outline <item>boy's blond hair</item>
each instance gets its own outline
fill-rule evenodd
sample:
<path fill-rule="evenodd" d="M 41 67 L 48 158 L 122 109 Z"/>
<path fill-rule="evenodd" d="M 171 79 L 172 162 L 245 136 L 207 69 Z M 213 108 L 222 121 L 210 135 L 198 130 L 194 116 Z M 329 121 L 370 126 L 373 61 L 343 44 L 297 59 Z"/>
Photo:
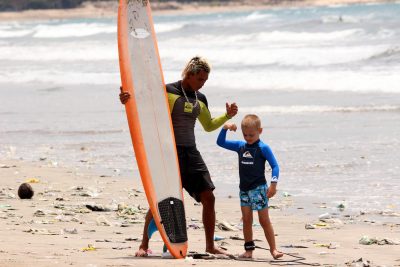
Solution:
<path fill-rule="evenodd" d="M 199 56 L 195 56 L 190 60 L 189 61 L 182 72 L 182 78 L 188 77 L 186 76 L 189 74 L 196 74 L 200 72 L 202 70 L 209 74 L 211 70 L 211 67 L 208 61 L 204 58 Z"/>
<path fill-rule="evenodd" d="M 249 128 L 260 129 L 261 127 L 261 122 L 258 116 L 254 114 L 247 114 L 243 119 L 241 123 L 241 128 Z"/>

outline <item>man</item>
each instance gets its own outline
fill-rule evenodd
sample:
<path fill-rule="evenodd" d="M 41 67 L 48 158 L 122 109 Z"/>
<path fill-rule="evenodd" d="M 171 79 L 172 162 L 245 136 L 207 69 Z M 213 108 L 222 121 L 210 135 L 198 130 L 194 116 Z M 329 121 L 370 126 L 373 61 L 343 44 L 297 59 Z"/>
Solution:
<path fill-rule="evenodd" d="M 221 116 L 213 119 L 208 108 L 208 103 L 205 95 L 199 92 L 207 80 L 211 69 L 209 64 L 205 58 L 195 56 L 189 61 L 182 72 L 182 80 L 166 85 L 178 157 L 181 176 L 182 185 L 185 189 L 197 202 L 201 202 L 203 207 L 202 216 L 205 231 L 206 243 L 206 252 L 214 254 L 226 254 L 226 252 L 215 246 L 213 238 L 215 229 L 215 197 L 213 193 L 215 187 L 212 181 L 207 167 L 196 147 L 194 129 L 197 118 L 206 131 L 212 131 L 217 129 L 221 126 L 229 119 L 236 115 L 238 111 L 238 106 L 234 103 L 230 104 L 226 103 L 226 113 Z M 142 241 L 136 256 L 147 256 L 149 241 L 147 233 L 148 226 L 152 218 L 152 215 L 149 209 L 146 216 Z M 127 92 L 123 92 L 121 87 L 120 101 L 125 104 L 131 95 Z"/>

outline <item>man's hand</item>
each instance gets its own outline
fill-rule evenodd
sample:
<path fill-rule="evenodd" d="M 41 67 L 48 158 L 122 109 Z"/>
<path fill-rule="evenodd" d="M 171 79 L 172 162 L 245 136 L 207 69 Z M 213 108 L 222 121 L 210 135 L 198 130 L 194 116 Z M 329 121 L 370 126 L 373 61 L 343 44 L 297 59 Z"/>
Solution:
<path fill-rule="evenodd" d="M 235 131 L 234 132 L 238 129 L 237 128 L 236 124 L 232 123 L 225 123 L 223 127 L 223 129 L 229 130 L 228 129 L 231 131 Z"/>
<path fill-rule="evenodd" d="M 270 198 L 271 198 L 276 194 L 277 190 L 276 188 L 277 184 L 278 183 L 271 183 L 269 187 L 268 188 L 267 193 L 267 197 Z"/>
<path fill-rule="evenodd" d="M 120 91 L 121 93 L 119 94 L 120 100 L 122 104 L 127 104 L 125 103 L 129 100 L 130 96 L 129 92 L 123 92 L 123 89 L 121 85 L 120 87 Z"/>
<path fill-rule="evenodd" d="M 226 113 L 229 118 L 231 118 L 235 116 L 237 114 L 238 110 L 238 106 L 234 103 L 230 104 L 226 103 Z"/>

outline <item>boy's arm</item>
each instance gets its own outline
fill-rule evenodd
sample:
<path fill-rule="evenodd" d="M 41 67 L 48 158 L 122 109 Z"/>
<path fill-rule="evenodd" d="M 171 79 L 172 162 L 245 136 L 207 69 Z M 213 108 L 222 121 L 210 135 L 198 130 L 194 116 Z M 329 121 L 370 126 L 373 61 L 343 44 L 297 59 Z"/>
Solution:
<path fill-rule="evenodd" d="M 223 128 L 221 130 L 217 139 L 217 145 L 218 145 L 226 149 L 233 151 L 238 151 L 240 147 L 240 141 L 236 141 L 226 140 L 227 129 Z"/>
<path fill-rule="evenodd" d="M 271 183 L 277 183 L 279 179 L 279 166 L 276 159 L 269 146 L 266 145 L 262 147 L 262 152 L 264 156 L 268 162 L 272 170 L 271 175 Z"/>
<path fill-rule="evenodd" d="M 267 196 L 269 198 L 273 197 L 276 193 L 277 189 L 277 183 L 279 179 L 279 166 L 273 153 L 269 146 L 266 145 L 262 147 L 262 152 L 264 156 L 268 162 L 272 170 L 271 173 L 271 181 L 270 185 L 268 189 Z"/>

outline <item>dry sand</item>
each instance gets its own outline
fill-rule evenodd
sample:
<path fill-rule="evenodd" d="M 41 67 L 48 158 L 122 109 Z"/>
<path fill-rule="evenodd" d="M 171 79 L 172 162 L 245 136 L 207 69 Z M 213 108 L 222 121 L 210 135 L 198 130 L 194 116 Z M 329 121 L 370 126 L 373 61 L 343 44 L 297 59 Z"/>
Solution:
<path fill-rule="evenodd" d="M 183 260 L 163 259 L 159 257 L 135 258 L 134 254 L 140 243 L 144 217 L 147 206 L 142 187 L 137 177 L 104 177 L 85 171 L 60 167 L 47 161 L 29 162 L 1 159 L 0 168 L 0 266 L 185 266 L 189 265 L 204 266 L 243 266 L 244 262 L 225 259 L 214 259 L 210 260 L 187 258 Z M 344 216 L 323 222 L 313 218 L 291 214 L 288 209 L 293 203 L 292 197 L 278 197 L 270 201 L 277 208 L 269 210 L 275 231 L 278 249 L 286 253 L 293 253 L 297 256 L 306 258 L 300 262 L 318 264 L 326 266 L 344 266 L 361 258 L 372 262 L 370 266 L 400 266 L 400 245 L 377 244 L 365 245 L 359 244 L 360 238 L 365 235 L 376 238 L 384 242 L 384 237 L 396 242 L 400 240 L 400 223 L 377 223 L 370 219 L 368 215 L 349 217 Z M 217 214 L 217 228 L 216 235 L 226 239 L 216 242 L 234 254 L 241 253 L 243 249 L 243 241 L 230 238 L 243 235 L 238 228 L 241 216 L 237 198 L 218 198 L 216 206 Z M 201 206 L 195 204 L 191 198 L 185 195 L 189 242 L 189 251 L 204 252 L 204 233 L 201 221 Z M 22 200 L 18 198 L 17 191 L 20 184 L 30 180 L 35 194 L 32 200 Z M 150 246 L 156 256 L 161 254 L 163 244 L 159 235 L 155 234 L 151 241 Z M 260 240 L 255 243 L 261 247 L 268 247 L 260 225 L 254 225 L 254 238 Z M 272 259 L 266 250 L 256 249 L 254 256 L 271 261 Z M 225 231 L 218 228 L 218 224 L 224 221 L 229 223 L 238 230 Z M 111 211 L 92 211 L 86 205 L 109 208 Z M 281 261 L 281 265 L 288 265 L 282 260 L 295 260 L 286 254 Z M 250 262 L 245 265 L 270 265 L 271 263 Z M 305 229 L 306 224 L 314 225 L 315 229 Z M 350 266 L 363 266 L 360 262 Z M 327 212 L 321 207 L 321 214 Z"/>
<path fill-rule="evenodd" d="M 211 4 L 203 4 L 193 1 L 194 3 L 181 4 L 171 1 L 165 3 L 151 4 L 154 15 L 192 13 L 207 13 L 216 12 L 237 11 L 256 10 L 276 8 L 287 7 L 300 7 L 317 6 L 336 5 L 349 4 L 368 3 L 391 2 L 391 0 L 324 0 L 282 1 L 278 3 L 273 0 L 244 0 L 240 2 L 222 5 L 217 3 Z M 86 2 L 81 7 L 72 9 L 40 10 L 30 10 L 19 12 L 0 12 L 0 21 L 15 20 L 30 20 L 53 19 L 80 18 L 108 18 L 117 16 L 118 4 L 117 0 L 107 2 L 92 3 Z"/>

